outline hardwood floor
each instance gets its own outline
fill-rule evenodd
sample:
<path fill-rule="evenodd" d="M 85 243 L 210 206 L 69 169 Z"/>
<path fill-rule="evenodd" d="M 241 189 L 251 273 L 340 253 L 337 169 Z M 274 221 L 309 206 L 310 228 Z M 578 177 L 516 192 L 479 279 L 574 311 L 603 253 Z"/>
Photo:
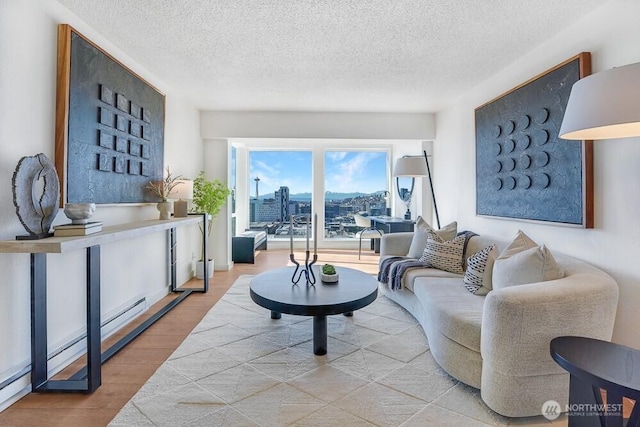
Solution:
<path fill-rule="evenodd" d="M 158 368 L 173 352 L 240 275 L 260 273 L 269 269 L 282 267 L 288 265 L 288 250 L 269 250 L 258 253 L 255 264 L 236 264 L 232 270 L 215 272 L 208 293 L 191 295 L 123 350 L 103 365 L 102 386 L 92 394 L 42 394 L 30 393 L 0 414 L 0 426 L 103 426 L 108 424 L 119 411 Z M 373 274 L 377 272 L 378 255 L 363 249 L 362 259 L 358 260 L 357 250 L 325 250 L 319 252 L 318 264 L 331 263 L 335 265 L 355 268 Z M 142 322 L 175 296 L 169 295 L 103 344 L 105 348 Z M 69 366 L 60 376 L 75 372 L 75 366 Z M 303 254 L 298 253 L 296 258 L 301 259 Z M 192 285 L 199 286 L 199 280 Z M 84 364 L 81 359 L 77 365 Z"/>

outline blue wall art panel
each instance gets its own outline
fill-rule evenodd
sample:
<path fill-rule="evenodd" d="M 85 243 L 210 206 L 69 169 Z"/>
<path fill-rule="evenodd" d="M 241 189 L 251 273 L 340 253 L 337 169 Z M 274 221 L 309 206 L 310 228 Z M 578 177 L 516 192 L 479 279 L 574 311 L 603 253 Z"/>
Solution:
<path fill-rule="evenodd" d="M 146 202 L 158 201 L 156 197 L 144 188 L 149 182 L 163 179 L 165 96 L 101 49 L 67 25 L 62 24 L 59 29 L 59 64 L 56 141 L 56 164 L 62 185 L 62 203 L 91 202 L 102 204 Z"/>
<path fill-rule="evenodd" d="M 592 141 L 572 141 L 560 139 L 558 134 L 573 83 L 590 73 L 590 54 L 582 53 L 492 101 L 476 109 L 476 199 L 478 215 L 549 222 L 591 228 L 593 225 Z"/>

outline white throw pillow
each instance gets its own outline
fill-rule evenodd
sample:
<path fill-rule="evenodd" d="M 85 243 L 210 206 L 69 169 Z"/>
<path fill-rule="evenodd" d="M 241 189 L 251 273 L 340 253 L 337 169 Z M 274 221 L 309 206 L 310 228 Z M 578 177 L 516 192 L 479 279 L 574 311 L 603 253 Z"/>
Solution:
<path fill-rule="evenodd" d="M 427 242 L 428 234 L 429 231 L 433 232 L 444 240 L 451 240 L 457 236 L 457 222 L 453 222 L 445 226 L 438 230 L 436 230 L 429 225 L 423 218 L 419 216 L 416 221 L 414 232 L 408 255 L 409 258 L 419 259 L 422 255 Z"/>
<path fill-rule="evenodd" d="M 493 289 L 500 289 L 505 287 L 551 280 L 558 279 L 564 277 L 564 271 L 557 263 L 546 246 L 537 246 L 534 241 L 527 237 L 523 232 L 519 231 L 518 235 L 505 251 L 496 259 L 493 270 L 492 279 L 492 283 Z"/>
<path fill-rule="evenodd" d="M 499 254 L 493 243 L 479 251 L 467 259 L 467 267 L 464 278 L 464 283 L 467 290 L 476 295 L 483 296 L 488 294 L 492 289 L 492 276 L 494 263 Z"/>
<path fill-rule="evenodd" d="M 538 244 L 530 238 L 523 232 L 519 230 L 515 238 L 504 251 L 500 254 L 499 258 L 506 258 L 512 255 L 534 247 L 538 246 Z"/>

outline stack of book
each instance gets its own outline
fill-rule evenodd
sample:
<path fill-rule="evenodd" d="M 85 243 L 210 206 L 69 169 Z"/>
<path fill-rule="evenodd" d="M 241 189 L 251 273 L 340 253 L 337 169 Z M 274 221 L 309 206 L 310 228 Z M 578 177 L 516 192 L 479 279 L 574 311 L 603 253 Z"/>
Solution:
<path fill-rule="evenodd" d="M 102 231 L 102 222 L 97 221 L 95 222 L 88 222 L 85 224 L 66 224 L 54 226 L 54 237 L 83 236 L 93 234 Z"/>

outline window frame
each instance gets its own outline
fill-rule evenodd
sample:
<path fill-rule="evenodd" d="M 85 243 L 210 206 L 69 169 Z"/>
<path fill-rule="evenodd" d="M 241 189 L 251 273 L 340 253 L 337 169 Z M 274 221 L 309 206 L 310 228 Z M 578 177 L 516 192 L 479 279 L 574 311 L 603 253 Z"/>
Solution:
<path fill-rule="evenodd" d="M 386 191 L 393 195 L 391 170 L 393 158 L 393 142 L 388 140 L 306 139 L 302 138 L 280 139 L 253 138 L 249 139 L 239 139 L 232 141 L 233 145 L 247 151 L 243 156 L 237 156 L 244 158 L 244 165 L 236 164 L 236 172 L 246 170 L 246 179 L 242 180 L 238 177 L 238 194 L 236 198 L 236 205 L 245 204 L 241 207 L 236 209 L 237 212 L 246 212 L 246 224 L 249 225 L 251 187 L 252 181 L 249 176 L 250 154 L 254 151 L 311 151 L 312 165 L 311 187 L 312 191 L 312 206 L 315 206 L 314 211 L 318 216 L 318 223 L 324 225 L 325 221 L 324 207 L 325 203 L 325 180 L 324 173 L 326 152 L 345 151 L 343 152 L 373 151 L 386 153 L 386 168 L 385 172 L 387 185 Z M 318 233 L 318 245 L 324 247 L 340 247 L 340 242 L 354 242 L 353 238 L 325 238 L 323 233 Z M 388 206 L 393 211 L 394 197 L 389 197 Z M 302 241 L 301 237 L 295 241 Z M 244 190 L 244 195 L 239 193 Z M 280 242 L 280 238 L 274 242 Z"/>

